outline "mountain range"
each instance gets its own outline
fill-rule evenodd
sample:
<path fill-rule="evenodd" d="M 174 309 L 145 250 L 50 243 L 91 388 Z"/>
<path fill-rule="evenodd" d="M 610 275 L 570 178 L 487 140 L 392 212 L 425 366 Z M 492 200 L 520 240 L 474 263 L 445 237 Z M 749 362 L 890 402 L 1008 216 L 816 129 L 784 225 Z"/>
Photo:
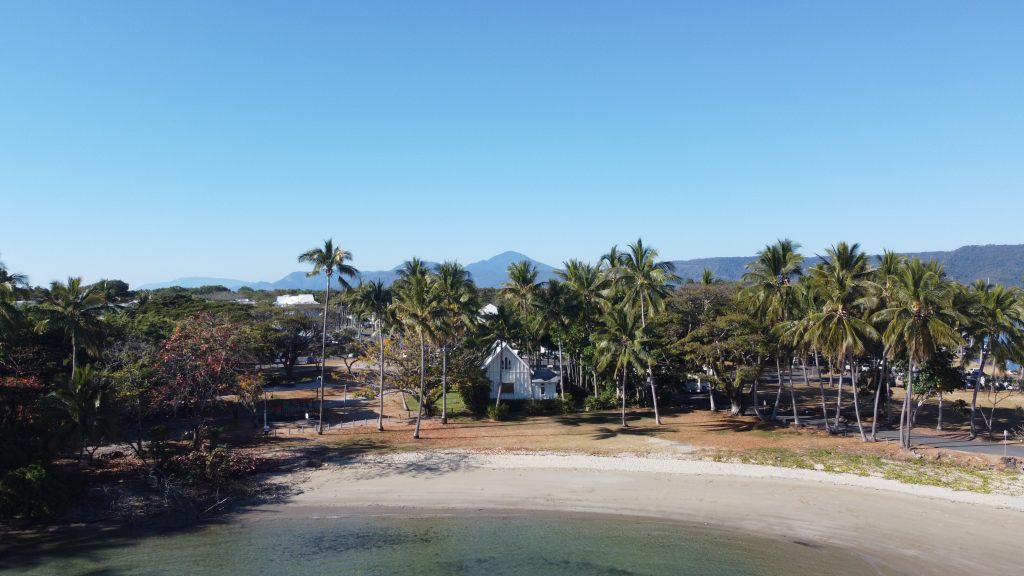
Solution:
<path fill-rule="evenodd" d="M 1024 245 L 995 245 L 975 246 L 971 245 L 948 251 L 909 253 L 904 255 L 925 260 L 937 259 L 950 277 L 963 283 L 968 283 L 981 279 L 1018 287 L 1024 277 Z M 143 285 L 138 289 L 155 289 L 175 286 L 190 288 L 212 285 L 220 285 L 233 290 L 245 286 L 259 290 L 319 290 L 323 288 L 322 276 L 308 277 L 304 271 L 296 271 L 274 282 L 248 282 L 228 278 L 186 277 L 170 281 Z M 538 270 L 538 281 L 544 282 L 555 278 L 556 268 L 517 252 L 510 251 L 465 266 L 479 288 L 498 288 L 506 281 L 508 264 L 522 260 L 530 261 Z M 699 280 L 705 268 L 710 269 L 715 277 L 727 280 L 740 280 L 747 264 L 753 260 L 753 256 L 741 257 L 717 257 L 675 261 L 676 273 L 683 279 Z M 382 280 L 388 285 L 398 277 L 400 265 L 387 271 L 362 271 L 357 280 L 364 282 Z M 808 256 L 804 263 L 805 268 L 812 266 L 818 261 L 818 256 Z"/>

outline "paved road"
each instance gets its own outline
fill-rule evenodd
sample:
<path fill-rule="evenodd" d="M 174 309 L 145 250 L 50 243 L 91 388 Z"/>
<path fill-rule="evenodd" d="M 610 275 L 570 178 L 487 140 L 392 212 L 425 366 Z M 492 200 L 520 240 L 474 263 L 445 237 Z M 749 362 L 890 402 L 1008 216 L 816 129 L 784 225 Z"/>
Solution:
<path fill-rule="evenodd" d="M 922 434 L 916 434 L 912 432 L 911 439 L 912 445 L 919 449 L 933 449 L 954 450 L 977 454 L 984 454 L 1000 456 L 1006 455 L 1020 459 L 1024 459 L 1024 445 L 1017 441 L 1011 441 L 1004 445 L 1003 441 L 995 442 L 981 439 L 969 440 L 967 435 L 943 436 L 934 436 Z M 899 430 L 886 430 L 877 432 L 877 437 L 897 442 L 899 441 Z"/>

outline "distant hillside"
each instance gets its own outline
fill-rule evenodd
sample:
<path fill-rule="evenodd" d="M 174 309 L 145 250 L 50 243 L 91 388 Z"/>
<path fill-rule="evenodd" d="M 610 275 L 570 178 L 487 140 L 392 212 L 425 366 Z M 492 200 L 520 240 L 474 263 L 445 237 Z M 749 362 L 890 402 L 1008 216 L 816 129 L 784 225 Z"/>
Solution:
<path fill-rule="evenodd" d="M 965 246 L 949 252 L 926 252 L 906 254 L 926 260 L 937 259 L 942 263 L 950 277 L 962 283 L 970 283 L 978 279 L 1020 287 L 1024 278 L 1024 245 L 987 245 L 983 246 Z M 209 285 L 222 285 L 231 290 L 244 286 L 259 290 L 285 289 L 290 290 L 323 290 L 323 276 L 308 277 L 304 271 L 296 271 L 274 282 L 247 282 L 234 279 L 197 277 L 180 278 L 174 281 L 143 285 L 140 289 L 154 289 L 175 286 L 193 288 Z M 532 262 L 538 268 L 538 281 L 544 282 L 555 278 L 556 268 L 517 252 L 508 251 L 490 258 L 466 265 L 467 270 L 480 288 L 498 288 L 506 281 L 508 264 L 523 260 Z M 675 261 L 676 273 L 684 279 L 699 280 L 705 268 L 710 268 L 716 277 L 733 281 L 741 279 L 746 265 L 755 258 L 750 257 L 722 257 Z M 380 271 L 364 271 L 353 283 L 382 280 L 388 285 L 396 279 L 400 265 L 390 270 Z M 805 267 L 813 266 L 818 260 L 812 254 L 805 262 Z M 335 279 L 334 288 L 341 287 Z M 428 262 L 431 267 L 437 264 Z"/>
<path fill-rule="evenodd" d="M 949 277 L 965 284 L 980 279 L 1012 286 L 1020 286 L 1024 277 L 1024 245 L 986 245 L 984 246 L 965 246 L 949 252 L 936 251 L 904 254 L 909 257 L 916 257 L 926 260 L 936 259 L 943 265 Z M 722 257 L 675 261 L 676 273 L 684 279 L 699 280 L 705 268 L 709 268 L 716 277 L 733 281 L 741 279 L 747 264 L 756 258 L 755 257 Z M 819 260 L 814 256 L 809 256 L 805 261 L 805 267 L 813 266 Z"/>
<path fill-rule="evenodd" d="M 139 289 L 155 289 L 176 286 L 187 288 L 194 288 L 210 285 L 221 285 L 232 290 L 245 286 L 259 290 L 322 290 L 324 286 L 324 279 L 322 275 L 310 277 L 303 271 L 295 271 L 274 282 L 247 282 L 235 279 L 196 277 L 181 278 L 167 282 L 142 285 Z M 484 288 L 498 288 L 507 280 L 507 267 L 513 262 L 528 260 L 538 268 L 538 281 L 543 282 L 555 278 L 555 268 L 516 252 L 508 251 L 488 259 L 480 261 L 464 266 L 478 286 Z M 392 283 L 398 276 L 401 264 L 389 270 L 381 271 L 363 271 L 351 284 L 381 280 L 388 284 Z M 336 278 L 331 287 L 341 288 Z M 426 262 L 431 268 L 437 265 L 433 262 Z"/>

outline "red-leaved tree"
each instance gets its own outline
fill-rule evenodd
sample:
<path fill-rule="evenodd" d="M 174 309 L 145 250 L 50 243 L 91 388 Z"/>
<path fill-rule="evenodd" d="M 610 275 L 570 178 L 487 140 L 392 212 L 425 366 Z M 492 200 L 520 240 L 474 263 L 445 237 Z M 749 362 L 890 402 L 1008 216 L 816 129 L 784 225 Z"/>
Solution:
<path fill-rule="evenodd" d="M 255 363 L 251 339 L 248 333 L 241 324 L 224 320 L 207 313 L 201 313 L 179 324 L 160 350 L 157 368 L 163 382 L 161 398 L 177 413 L 180 409 L 190 411 L 193 418 L 193 441 L 198 446 L 208 412 L 223 395 L 237 393 L 238 377 L 252 370 Z"/>

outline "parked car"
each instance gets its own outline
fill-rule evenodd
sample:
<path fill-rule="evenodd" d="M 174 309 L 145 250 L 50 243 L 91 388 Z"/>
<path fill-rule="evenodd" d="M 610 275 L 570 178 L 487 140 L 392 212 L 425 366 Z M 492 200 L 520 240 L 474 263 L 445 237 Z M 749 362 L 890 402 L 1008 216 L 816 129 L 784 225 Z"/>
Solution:
<path fill-rule="evenodd" d="M 683 388 L 686 392 L 691 393 L 703 393 L 710 392 L 710 386 L 708 382 L 689 381 L 683 384 Z"/>

